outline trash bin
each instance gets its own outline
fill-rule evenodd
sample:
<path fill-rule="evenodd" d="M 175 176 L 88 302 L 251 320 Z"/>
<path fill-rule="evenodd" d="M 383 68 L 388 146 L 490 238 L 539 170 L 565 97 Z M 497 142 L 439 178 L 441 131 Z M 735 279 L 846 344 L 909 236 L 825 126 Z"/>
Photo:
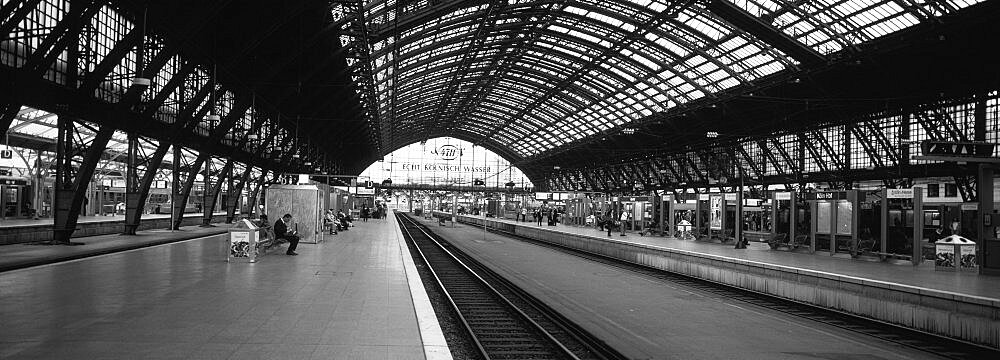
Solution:
<path fill-rule="evenodd" d="M 935 270 L 952 271 L 976 271 L 976 243 L 958 235 L 951 235 L 935 242 Z"/>
<path fill-rule="evenodd" d="M 247 262 L 252 263 L 256 262 L 259 252 L 259 248 L 260 232 L 259 228 L 247 219 L 242 219 L 233 224 L 228 230 L 229 234 L 229 254 L 227 258 L 227 262 Z"/>
<path fill-rule="evenodd" d="M 692 224 L 685 219 L 680 221 L 677 225 L 678 230 L 679 234 L 678 234 L 677 238 L 684 239 L 691 239 L 692 237 L 691 232 Z"/>

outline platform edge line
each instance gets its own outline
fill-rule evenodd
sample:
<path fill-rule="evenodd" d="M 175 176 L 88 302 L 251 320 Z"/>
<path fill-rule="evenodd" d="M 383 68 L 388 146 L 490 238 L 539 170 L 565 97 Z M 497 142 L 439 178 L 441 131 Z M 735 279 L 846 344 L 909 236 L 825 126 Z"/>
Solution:
<path fill-rule="evenodd" d="M 400 248 L 403 265 L 420 333 L 424 355 L 427 360 L 453 360 L 451 353 L 435 312 L 427 294 L 408 248 L 404 242 L 402 233 L 394 214 L 387 214 L 395 228 L 397 244 Z"/>

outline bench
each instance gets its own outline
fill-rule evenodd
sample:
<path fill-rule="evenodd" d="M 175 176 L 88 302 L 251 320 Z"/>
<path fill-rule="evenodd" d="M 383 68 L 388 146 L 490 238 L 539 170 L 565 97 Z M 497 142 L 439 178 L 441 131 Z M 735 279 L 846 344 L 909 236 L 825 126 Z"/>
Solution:
<path fill-rule="evenodd" d="M 796 235 L 795 238 L 790 240 L 787 233 L 780 233 L 773 237 L 768 243 L 771 249 L 777 249 L 781 247 L 786 247 L 794 250 L 801 246 L 805 244 L 808 239 L 808 235 L 802 234 Z"/>
<path fill-rule="evenodd" d="M 766 243 L 771 244 L 777 236 L 769 232 L 749 231 L 743 231 L 742 235 L 745 241 L 749 242 L 750 241 Z"/>
<path fill-rule="evenodd" d="M 283 239 L 276 240 L 272 230 L 268 228 L 262 228 L 260 234 L 261 240 L 256 243 L 258 257 L 266 255 L 267 251 L 287 241 Z"/>

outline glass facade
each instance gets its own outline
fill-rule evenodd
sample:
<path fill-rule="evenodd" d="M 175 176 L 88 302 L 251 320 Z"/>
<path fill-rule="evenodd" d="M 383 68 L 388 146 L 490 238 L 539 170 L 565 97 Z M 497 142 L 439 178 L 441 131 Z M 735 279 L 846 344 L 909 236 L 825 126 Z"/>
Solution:
<path fill-rule="evenodd" d="M 472 185 L 484 185 L 488 187 L 503 187 L 509 182 L 514 182 L 516 187 L 531 187 L 531 183 L 518 168 L 512 166 L 510 162 L 491 151 L 463 140 L 447 137 L 440 137 L 405 146 L 387 155 L 383 159 L 372 164 L 360 175 L 359 182 L 368 181 L 381 182 L 389 178 L 395 184 L 474 186 Z"/>

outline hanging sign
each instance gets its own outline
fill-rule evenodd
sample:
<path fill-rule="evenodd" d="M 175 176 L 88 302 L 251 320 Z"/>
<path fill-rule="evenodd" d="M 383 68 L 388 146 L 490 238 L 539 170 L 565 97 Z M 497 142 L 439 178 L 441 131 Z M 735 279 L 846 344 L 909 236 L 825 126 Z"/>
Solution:
<path fill-rule="evenodd" d="M 710 197 L 710 195 L 708 194 L 699 194 L 698 196 L 698 200 L 701 201 L 708 201 Z"/>
<path fill-rule="evenodd" d="M 914 191 L 913 187 L 908 189 L 887 189 L 887 198 L 894 199 L 912 199 L 914 196 Z"/>
<path fill-rule="evenodd" d="M 922 154 L 926 156 L 938 155 L 951 156 L 986 157 L 991 157 L 994 151 L 995 144 L 982 142 L 962 142 L 942 141 L 926 140 L 921 143 Z"/>
<path fill-rule="evenodd" d="M 0 159 L 12 159 L 13 157 L 13 151 L 9 149 L 0 149 Z"/>
<path fill-rule="evenodd" d="M 791 192 L 776 192 L 775 195 L 775 200 L 791 200 Z"/>
<path fill-rule="evenodd" d="M 833 192 L 823 192 L 807 193 L 806 196 L 807 200 L 840 200 L 847 199 L 847 191 L 835 191 Z"/>
<path fill-rule="evenodd" d="M 725 200 L 728 201 L 736 201 L 737 199 L 737 194 L 735 193 L 729 193 L 725 194 Z"/>

